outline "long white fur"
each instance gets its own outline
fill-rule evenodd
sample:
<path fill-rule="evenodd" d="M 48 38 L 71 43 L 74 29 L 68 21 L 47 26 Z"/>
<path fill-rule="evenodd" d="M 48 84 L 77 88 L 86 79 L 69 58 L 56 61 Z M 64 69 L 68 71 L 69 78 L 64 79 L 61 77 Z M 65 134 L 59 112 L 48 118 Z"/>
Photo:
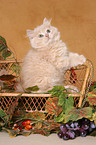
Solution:
<path fill-rule="evenodd" d="M 27 36 L 29 37 L 31 46 L 32 46 L 27 55 L 25 56 L 23 64 L 22 71 L 23 84 L 22 84 L 24 89 L 30 87 L 35 86 L 33 85 L 38 85 L 39 89 L 39 92 L 46 92 L 55 85 L 64 85 L 64 70 L 67 70 L 68 68 L 76 66 L 80 64 L 81 66 L 86 60 L 86 58 L 82 55 L 80 55 L 76 53 L 69 52 L 67 46 L 66 48 L 66 44 L 60 40 L 60 33 L 56 27 L 51 26 L 51 21 L 45 18 L 42 25 L 39 26 L 32 31 L 33 30 L 27 30 Z M 41 33 L 44 36 L 40 37 Z M 47 33 L 47 30 L 50 30 L 50 32 L 48 31 Z"/>

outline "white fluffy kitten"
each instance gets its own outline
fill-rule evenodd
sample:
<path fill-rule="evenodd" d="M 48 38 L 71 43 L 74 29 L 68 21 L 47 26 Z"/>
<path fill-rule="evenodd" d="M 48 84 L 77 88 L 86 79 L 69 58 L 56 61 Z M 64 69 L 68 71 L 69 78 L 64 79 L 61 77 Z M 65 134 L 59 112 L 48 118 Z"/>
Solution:
<path fill-rule="evenodd" d="M 69 52 L 67 47 L 66 47 L 65 43 L 60 40 L 60 32 L 58 32 L 58 29 L 50 25 L 51 21 L 50 21 L 45 18 L 42 25 L 39 26 L 32 31 L 33 30 L 27 30 L 27 36 L 29 37 L 32 48 L 31 49 L 28 53 L 24 59 L 22 70 L 23 86 L 24 89 L 30 87 L 35 86 L 33 85 L 38 85 L 39 89 L 40 89 L 39 92 L 46 92 L 55 85 L 64 85 L 64 70 L 67 70 L 68 68 L 76 66 L 80 64 L 81 66 L 86 60 L 86 59 L 83 55 L 79 55 L 76 53 Z"/>

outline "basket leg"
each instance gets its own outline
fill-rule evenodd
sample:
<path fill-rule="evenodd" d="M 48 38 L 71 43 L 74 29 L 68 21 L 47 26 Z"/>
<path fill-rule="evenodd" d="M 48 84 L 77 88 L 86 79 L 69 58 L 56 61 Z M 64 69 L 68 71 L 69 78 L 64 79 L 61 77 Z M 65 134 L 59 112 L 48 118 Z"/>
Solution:
<path fill-rule="evenodd" d="M 84 97 L 81 95 L 80 94 L 79 104 L 78 102 L 78 107 L 81 107 L 82 103 Z"/>
<path fill-rule="evenodd" d="M 88 78 L 90 72 L 90 68 L 88 67 L 86 70 L 85 78 L 83 83 L 81 93 L 82 95 L 80 95 L 80 99 L 78 105 L 78 107 L 81 107 L 83 99 L 84 99 L 84 96 L 82 96 L 85 94 L 86 86 Z"/>

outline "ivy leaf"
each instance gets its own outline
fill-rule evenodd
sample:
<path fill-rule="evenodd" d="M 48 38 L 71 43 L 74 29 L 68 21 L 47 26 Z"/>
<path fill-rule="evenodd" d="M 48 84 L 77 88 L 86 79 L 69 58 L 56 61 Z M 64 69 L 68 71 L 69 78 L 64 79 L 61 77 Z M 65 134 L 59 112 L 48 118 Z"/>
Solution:
<path fill-rule="evenodd" d="M 89 92 L 93 92 L 94 89 L 96 89 L 96 80 L 94 83 L 93 81 L 90 87 Z"/>
<path fill-rule="evenodd" d="M 27 136 L 28 136 L 33 132 L 31 131 L 25 131 L 27 132 L 22 131 L 21 133 L 20 131 L 20 135 Z"/>
<path fill-rule="evenodd" d="M 26 88 L 26 91 L 38 91 L 39 89 L 37 85 L 34 85 L 36 86 Z"/>
<path fill-rule="evenodd" d="M 15 78 L 17 78 L 15 76 L 11 75 L 1 75 L 0 78 L 0 80 L 5 81 L 10 81 L 14 79 Z"/>
<path fill-rule="evenodd" d="M 48 93 L 51 93 L 53 97 L 59 97 L 59 95 L 60 95 L 62 91 L 66 91 L 65 87 L 62 85 L 57 85 L 53 87 L 53 89 L 48 91 Z"/>
<path fill-rule="evenodd" d="M 3 127 L 2 129 L 8 132 L 8 133 L 11 138 L 14 137 L 15 137 L 20 134 L 20 131 L 18 130 L 14 130 Z"/>
<path fill-rule="evenodd" d="M 0 52 L 6 49 L 6 46 L 4 44 L 3 46 L 1 42 L 0 45 Z"/>
<path fill-rule="evenodd" d="M 5 58 L 11 56 L 12 52 L 9 50 L 5 39 L 1 36 L 0 37 L 0 47 L 1 59 L 7 59 Z M 2 53 L 1 54 L 1 52 L 2 52 Z"/>
<path fill-rule="evenodd" d="M 71 110 L 74 104 L 74 100 L 72 96 L 71 96 L 67 98 L 66 97 L 67 93 L 66 95 L 64 92 L 62 93 L 61 94 L 59 97 L 58 105 L 59 103 L 60 107 L 61 105 L 63 109 L 63 113 L 65 113 L 65 111 Z"/>
<path fill-rule="evenodd" d="M 52 115 L 59 115 L 61 113 L 62 109 L 63 108 L 58 105 L 58 98 L 56 97 L 52 98 L 50 98 L 46 101 L 45 110 L 46 112 Z"/>
<path fill-rule="evenodd" d="M 93 119 L 96 127 L 96 111 L 94 114 L 93 112 L 93 116 L 92 121 Z"/>
<path fill-rule="evenodd" d="M 96 94 L 96 88 L 94 88 L 92 92 Z"/>
<path fill-rule="evenodd" d="M 74 101 L 73 97 L 71 96 L 67 98 L 65 104 L 65 114 L 71 110 L 73 109 Z"/>
<path fill-rule="evenodd" d="M 12 118 L 17 106 L 18 106 L 18 101 L 20 97 L 21 96 L 17 96 L 10 106 L 7 111 L 8 121 L 7 119 L 7 124 L 10 124 L 10 122 Z"/>
<path fill-rule="evenodd" d="M 46 123 L 50 125 L 47 125 L 43 128 L 45 129 L 49 132 L 52 133 L 53 132 L 57 132 L 60 128 L 60 123 L 54 122 L 52 122 L 48 121 L 50 122 L 46 121 L 48 122 Z"/>
<path fill-rule="evenodd" d="M 43 124 L 41 123 L 43 122 L 37 122 L 35 125 L 36 130 L 37 129 L 41 129 Z"/>
<path fill-rule="evenodd" d="M 51 122 L 45 121 L 44 125 L 43 123 L 42 122 L 43 126 L 42 124 L 42 128 L 39 129 L 35 128 L 32 130 L 32 133 L 45 135 L 46 136 L 50 135 L 50 133 L 57 132 L 58 129 L 59 131 L 59 128 L 60 124 L 56 122 Z M 47 124 L 47 125 L 46 126 L 46 124 Z"/>
<path fill-rule="evenodd" d="M 88 95 L 87 99 L 90 105 L 94 105 L 95 107 L 96 103 L 96 95 L 93 94 L 95 93 L 88 93 Z"/>
<path fill-rule="evenodd" d="M 76 109 L 74 106 L 71 110 L 66 112 L 65 117 L 65 122 L 67 122 L 71 120 L 76 121 L 79 119 L 83 118 L 83 117 L 87 118 L 91 118 L 92 116 L 92 112 L 93 114 L 92 109 L 93 108 L 89 107 L 82 108 Z"/>
<path fill-rule="evenodd" d="M 5 49 L 2 54 L 2 55 L 4 58 L 5 60 L 6 58 L 7 57 L 11 56 L 11 53 L 12 55 L 11 51 Z"/>
<path fill-rule="evenodd" d="M 65 105 L 66 100 L 65 95 L 65 93 L 61 93 L 61 95 L 59 97 L 58 105 L 62 106 Z"/>
<path fill-rule="evenodd" d="M 0 108 L 0 115 L 1 119 L 5 122 L 6 125 L 8 118 L 7 113 Z"/>
<path fill-rule="evenodd" d="M 34 111 L 36 112 L 30 112 L 26 113 L 24 117 L 21 119 L 29 119 L 27 118 L 38 121 L 39 119 L 39 121 L 44 120 L 45 120 L 45 114 L 42 112 Z"/>
<path fill-rule="evenodd" d="M 1 35 L 0 38 L 0 52 L 5 49 L 8 48 L 7 45 L 6 41 Z"/>
<path fill-rule="evenodd" d="M 12 118 L 14 122 L 23 122 L 21 121 L 30 119 L 31 120 L 33 124 L 38 124 L 36 123 L 41 122 L 42 123 L 45 119 L 45 114 L 42 112 L 34 111 L 36 112 L 29 112 L 25 113 L 27 112 L 20 110 L 22 111 L 18 111 L 16 112 L 15 110 L 15 113 Z M 22 114 L 21 115 L 21 113 L 22 113 Z"/>
<path fill-rule="evenodd" d="M 62 112 L 60 112 L 62 113 L 57 116 L 55 116 L 55 121 L 58 122 L 64 122 L 65 118 L 65 114 Z"/>
<path fill-rule="evenodd" d="M 51 133 L 44 129 L 35 129 L 31 131 L 33 132 L 31 133 L 37 134 L 41 134 L 47 136 Z"/>
<path fill-rule="evenodd" d="M 20 109 L 18 105 L 18 107 L 19 109 L 15 109 L 13 116 L 12 115 L 13 122 L 20 120 L 22 120 L 26 115 L 26 111 L 23 109 L 22 108 Z"/>

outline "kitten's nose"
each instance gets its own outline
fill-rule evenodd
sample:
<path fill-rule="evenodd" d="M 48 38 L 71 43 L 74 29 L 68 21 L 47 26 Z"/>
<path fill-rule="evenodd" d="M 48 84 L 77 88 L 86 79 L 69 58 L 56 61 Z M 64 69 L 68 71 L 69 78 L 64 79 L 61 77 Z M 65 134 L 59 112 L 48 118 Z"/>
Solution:
<path fill-rule="evenodd" d="M 44 36 L 49 38 L 49 35 L 48 34 L 44 34 L 46 35 Z"/>

